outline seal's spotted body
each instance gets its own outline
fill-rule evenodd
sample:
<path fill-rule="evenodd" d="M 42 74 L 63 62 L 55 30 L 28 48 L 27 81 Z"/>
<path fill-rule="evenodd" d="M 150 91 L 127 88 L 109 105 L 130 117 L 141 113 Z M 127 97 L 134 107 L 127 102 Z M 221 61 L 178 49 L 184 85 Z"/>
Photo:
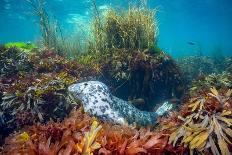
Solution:
<path fill-rule="evenodd" d="M 159 110 L 159 112 L 149 112 L 141 111 L 132 105 L 123 100 L 120 99 L 112 95 L 106 85 L 100 82 L 96 81 L 87 81 L 89 82 L 85 82 L 74 84 L 69 87 L 69 91 L 74 97 L 82 102 L 85 112 L 86 112 L 99 118 L 105 120 L 110 121 L 115 123 L 124 124 L 128 123 L 130 124 L 134 123 L 138 125 L 154 125 L 157 117 L 158 115 L 162 115 L 164 112 L 160 113 L 164 109 Z"/>

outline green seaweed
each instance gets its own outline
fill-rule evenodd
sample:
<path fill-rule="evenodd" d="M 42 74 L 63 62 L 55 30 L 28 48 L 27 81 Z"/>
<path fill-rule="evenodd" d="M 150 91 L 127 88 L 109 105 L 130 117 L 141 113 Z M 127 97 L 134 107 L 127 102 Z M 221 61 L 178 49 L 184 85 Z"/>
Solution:
<path fill-rule="evenodd" d="M 32 43 L 18 42 L 9 42 L 4 45 L 7 49 L 8 48 L 14 47 L 19 48 L 25 50 L 32 50 L 38 47 L 36 45 Z"/>

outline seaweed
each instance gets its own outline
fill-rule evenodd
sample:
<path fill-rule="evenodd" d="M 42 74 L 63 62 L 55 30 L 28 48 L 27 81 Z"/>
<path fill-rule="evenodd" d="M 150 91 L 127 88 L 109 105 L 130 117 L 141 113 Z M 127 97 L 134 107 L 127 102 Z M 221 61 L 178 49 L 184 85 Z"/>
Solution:
<path fill-rule="evenodd" d="M 39 24 L 42 35 L 43 43 L 44 46 L 51 49 L 51 48 L 55 48 L 59 54 L 63 54 L 61 53 L 58 52 L 62 52 L 58 47 L 60 39 L 61 41 L 63 40 L 62 35 L 59 30 L 59 28 L 56 22 L 52 21 L 51 20 L 45 8 L 45 1 L 43 0 L 27 0 L 28 3 L 32 9 L 33 12 L 35 16 L 37 16 L 39 20 Z"/>
<path fill-rule="evenodd" d="M 90 131 L 86 133 L 85 134 L 84 138 L 80 141 L 82 142 L 76 144 L 76 145 L 78 152 L 79 152 L 84 155 L 87 154 L 93 154 L 94 150 L 101 148 L 101 145 L 97 142 L 95 142 L 96 137 L 97 135 L 100 131 L 102 127 L 97 121 L 93 121 L 92 125 L 91 126 Z"/>
<path fill-rule="evenodd" d="M 72 111 L 70 116 L 61 122 L 50 122 L 46 125 L 37 124 L 9 136 L 3 148 L 3 153 L 8 154 L 21 152 L 35 154 L 57 154 L 64 153 L 73 154 L 77 153 L 82 154 L 126 154 L 130 155 L 135 154 L 197 154 L 201 153 L 206 154 L 230 154 L 231 140 L 231 126 L 232 122 L 231 118 L 232 108 L 231 104 L 232 98 L 231 99 L 232 90 L 221 89 L 219 93 L 213 86 L 209 92 L 188 99 L 178 112 L 171 112 L 167 118 L 160 118 L 160 126 L 157 128 L 152 130 L 148 128 L 137 128 L 130 126 L 122 126 L 99 121 L 92 117 L 91 117 L 84 113 L 82 108 L 75 109 Z M 15 138 L 17 137 L 22 137 L 19 139 Z"/>
<path fill-rule="evenodd" d="M 212 59 L 212 58 L 204 56 L 187 56 L 189 57 L 178 58 L 177 60 L 177 64 L 180 66 L 181 70 L 185 76 L 186 84 L 191 84 L 191 82 L 199 77 L 206 75 L 208 75 L 214 73 L 218 73 L 220 70 L 216 68 L 214 63 Z"/>
<path fill-rule="evenodd" d="M 108 10 L 102 18 L 96 7 L 95 1 L 93 1 L 94 11 L 93 25 L 92 30 L 93 41 L 90 43 L 89 50 L 91 52 L 97 53 L 98 52 L 105 53 L 109 52 L 110 53 L 117 49 L 135 50 L 136 49 L 153 49 L 156 45 L 157 36 L 158 32 L 157 21 L 155 20 L 155 16 L 156 10 L 151 10 L 145 7 L 129 7 L 127 11 L 122 11 L 120 13 L 112 8 Z"/>
<path fill-rule="evenodd" d="M 173 144 L 174 147 L 177 144 L 181 144 L 189 148 L 191 155 L 193 152 L 207 154 L 210 152 L 209 151 L 215 155 L 220 154 L 230 154 L 231 140 L 232 135 L 231 132 L 231 124 L 232 120 L 230 116 L 232 112 L 231 105 L 231 98 L 232 90 L 225 91 L 224 89 L 220 94 L 215 87 L 212 87 L 209 92 L 196 97 L 190 99 L 188 103 L 186 103 L 190 112 L 186 115 L 178 115 L 178 117 L 182 122 L 177 125 L 177 129 L 174 129 L 169 139 L 169 143 Z"/>
<path fill-rule="evenodd" d="M 23 50 L 29 51 L 29 52 L 37 48 L 37 46 L 36 45 L 32 43 L 18 42 L 10 42 L 3 45 L 7 48 L 11 48 L 14 47 L 19 48 Z"/>
<path fill-rule="evenodd" d="M 33 69 L 33 64 L 30 62 L 28 57 L 26 53 L 22 52 L 21 51 L 21 50 L 14 47 L 10 47 L 12 48 L 6 48 L 1 50 L 0 53 L 0 77 L 7 77 L 14 76 L 14 75 L 19 73 L 20 72 L 31 72 L 29 71 Z"/>
<path fill-rule="evenodd" d="M 113 94 L 125 100 L 130 100 L 141 99 L 145 100 L 145 105 L 137 106 L 139 108 L 152 111 L 157 104 L 169 99 L 174 98 L 181 98 L 184 91 L 182 74 L 179 69 L 175 62 L 171 57 L 166 54 L 162 52 L 158 53 L 149 52 L 149 49 L 142 52 L 136 51 L 130 52 L 126 52 L 123 50 L 116 50 L 110 57 L 104 58 L 100 62 L 100 76 L 102 81 L 109 85 Z"/>
<path fill-rule="evenodd" d="M 33 53 L 26 53 L 17 48 L 2 48 L 1 55 L 1 67 L 2 65 L 0 81 L 0 101 L 1 119 L 1 123 L 3 138 L 16 129 L 20 129 L 26 125 L 31 125 L 37 122 L 44 123 L 52 119 L 55 121 L 61 120 L 66 117 L 74 106 L 79 106 L 68 93 L 67 89 L 69 85 L 86 77 L 95 75 L 95 70 L 80 64 L 75 61 L 68 60 L 60 56 L 52 50 L 44 50 Z"/>
<path fill-rule="evenodd" d="M 32 10 L 33 15 L 38 19 L 39 28 L 41 33 L 41 40 L 38 45 L 49 49 L 54 49 L 54 50 L 58 55 L 63 56 L 69 58 L 74 58 L 80 52 L 81 52 L 82 45 L 78 45 L 81 41 L 81 37 L 75 38 L 74 40 L 73 36 L 70 36 L 70 34 L 65 35 L 63 32 L 61 27 L 57 20 L 53 17 L 53 19 L 46 9 L 46 5 L 45 0 L 27 0 L 29 6 Z"/>
<path fill-rule="evenodd" d="M 168 145 L 168 137 L 169 133 L 164 131 L 160 132 L 152 131 L 149 129 L 134 129 L 129 127 L 110 124 L 100 122 L 94 118 L 92 118 L 82 112 L 82 108 L 76 109 L 78 110 L 73 110 L 69 118 L 60 123 L 50 122 L 46 125 L 34 125 L 30 127 L 23 131 L 18 132 L 13 134 L 7 138 L 2 153 L 7 154 L 17 153 L 21 152 L 31 154 L 58 154 L 66 152 L 68 154 L 127 154 L 129 155 L 143 153 L 141 154 L 148 153 L 155 154 L 170 153 L 179 152 L 181 149 L 177 147 L 175 149 Z M 26 141 L 22 141 L 22 137 L 26 132 Z"/>
<path fill-rule="evenodd" d="M 230 89 L 232 88 L 232 84 L 231 79 L 232 81 L 232 76 L 229 72 L 223 71 L 223 72 L 219 74 L 213 73 L 206 76 L 202 76 L 199 78 L 193 81 L 190 87 L 189 94 L 193 97 L 195 93 L 195 96 L 199 95 L 197 94 L 201 94 L 208 91 L 213 85 L 217 90 Z"/>

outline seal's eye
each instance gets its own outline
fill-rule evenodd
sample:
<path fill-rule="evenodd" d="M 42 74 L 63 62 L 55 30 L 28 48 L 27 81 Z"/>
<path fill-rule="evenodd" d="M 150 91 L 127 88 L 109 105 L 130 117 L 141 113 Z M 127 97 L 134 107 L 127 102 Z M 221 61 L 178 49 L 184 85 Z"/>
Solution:
<path fill-rule="evenodd" d="M 83 84 L 86 86 L 89 84 L 85 83 Z"/>

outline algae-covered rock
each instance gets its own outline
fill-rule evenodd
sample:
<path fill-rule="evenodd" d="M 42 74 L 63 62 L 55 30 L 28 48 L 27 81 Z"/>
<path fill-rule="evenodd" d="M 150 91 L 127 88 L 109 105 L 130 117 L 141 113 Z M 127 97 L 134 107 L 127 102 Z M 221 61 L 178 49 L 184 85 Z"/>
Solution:
<path fill-rule="evenodd" d="M 142 99 L 145 101 L 145 105 L 138 105 L 141 109 L 151 111 L 155 108 L 156 104 L 172 98 L 180 98 L 183 92 L 183 85 L 182 76 L 179 69 L 175 63 L 173 59 L 164 53 L 155 53 L 151 51 L 147 50 L 142 52 L 138 51 L 134 51 L 128 52 L 118 50 L 110 55 L 112 56 L 102 62 L 102 74 L 101 79 L 111 87 L 113 94 L 125 100 L 129 100 Z"/>

